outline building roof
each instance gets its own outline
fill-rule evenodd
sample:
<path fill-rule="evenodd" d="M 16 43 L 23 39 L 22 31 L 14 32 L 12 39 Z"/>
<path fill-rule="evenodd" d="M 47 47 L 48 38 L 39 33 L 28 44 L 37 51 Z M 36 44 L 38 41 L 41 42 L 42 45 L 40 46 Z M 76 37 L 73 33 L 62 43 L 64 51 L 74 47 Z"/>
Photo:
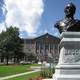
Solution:
<path fill-rule="evenodd" d="M 22 39 L 25 40 L 28 44 L 30 42 L 34 43 L 35 41 L 39 41 L 44 40 L 45 41 L 46 40 L 50 42 L 54 42 L 52 41 L 57 42 L 58 42 L 59 44 L 60 40 L 59 38 L 52 35 L 48 33 L 42 35 L 35 37 L 37 38 L 32 38 Z"/>
<path fill-rule="evenodd" d="M 58 37 L 56 37 L 48 33 L 45 34 L 35 38 L 35 40 L 39 41 L 38 40 L 42 40 L 43 39 L 43 40 L 46 40 L 47 39 L 48 41 L 51 41 L 51 42 L 53 41 L 56 42 L 57 41 L 57 42 L 60 42 L 60 39 Z M 51 41 L 51 40 L 53 40 Z"/>

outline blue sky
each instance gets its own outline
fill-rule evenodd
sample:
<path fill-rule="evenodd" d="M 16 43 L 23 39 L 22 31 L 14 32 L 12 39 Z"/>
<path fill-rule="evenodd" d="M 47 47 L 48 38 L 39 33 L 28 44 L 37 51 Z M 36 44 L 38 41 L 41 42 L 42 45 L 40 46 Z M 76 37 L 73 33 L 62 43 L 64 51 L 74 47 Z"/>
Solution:
<path fill-rule="evenodd" d="M 75 18 L 76 18 L 80 19 L 80 0 L 0 0 L 0 33 L 3 30 L 5 30 L 5 24 L 6 24 L 8 28 L 11 25 L 18 27 L 20 30 L 20 37 L 23 38 L 34 37 L 47 33 L 47 32 L 53 35 L 58 37 L 59 35 L 59 34 L 58 30 L 54 28 L 54 25 L 56 22 L 57 21 L 64 18 L 64 8 L 67 3 L 72 2 L 74 3 L 76 7 L 76 11 Z"/>

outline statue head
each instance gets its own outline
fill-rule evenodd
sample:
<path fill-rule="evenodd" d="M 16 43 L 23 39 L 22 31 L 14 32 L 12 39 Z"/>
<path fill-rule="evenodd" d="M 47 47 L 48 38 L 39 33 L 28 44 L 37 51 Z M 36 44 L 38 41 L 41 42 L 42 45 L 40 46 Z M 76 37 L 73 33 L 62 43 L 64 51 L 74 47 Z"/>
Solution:
<path fill-rule="evenodd" d="M 73 3 L 69 3 L 69 5 L 68 3 L 64 10 L 66 17 L 73 17 L 73 16 L 75 13 L 76 8 L 74 4 Z"/>

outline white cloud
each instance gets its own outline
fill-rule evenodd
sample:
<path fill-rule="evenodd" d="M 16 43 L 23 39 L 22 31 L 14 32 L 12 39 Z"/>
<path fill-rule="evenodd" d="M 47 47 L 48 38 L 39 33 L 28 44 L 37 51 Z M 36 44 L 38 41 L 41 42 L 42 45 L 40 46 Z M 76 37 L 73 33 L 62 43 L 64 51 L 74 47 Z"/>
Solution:
<path fill-rule="evenodd" d="M 0 25 L 0 34 L 1 32 L 6 30 L 6 27 L 4 25 L 6 24 L 2 23 Z"/>
<path fill-rule="evenodd" d="M 7 25 L 8 26 L 12 25 L 17 27 L 21 30 L 19 31 L 25 31 L 30 35 L 31 33 L 31 35 L 35 33 L 36 33 L 37 30 L 40 24 L 40 20 L 43 12 L 44 10 L 44 5 L 43 0 L 5 0 L 6 9 L 7 9 L 6 21 L 5 21 Z"/>

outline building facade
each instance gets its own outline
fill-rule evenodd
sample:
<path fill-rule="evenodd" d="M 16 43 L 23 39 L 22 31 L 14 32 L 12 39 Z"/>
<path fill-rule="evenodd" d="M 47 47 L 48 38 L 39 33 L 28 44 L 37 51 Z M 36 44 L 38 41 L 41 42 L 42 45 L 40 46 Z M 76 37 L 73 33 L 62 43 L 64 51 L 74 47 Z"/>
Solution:
<path fill-rule="evenodd" d="M 49 59 L 53 59 L 52 60 L 55 64 L 58 60 L 59 55 L 58 51 L 58 47 L 60 40 L 60 39 L 51 35 L 47 33 L 45 34 L 40 36 L 32 39 L 24 39 L 24 46 L 23 50 L 26 55 L 25 58 L 26 61 L 27 58 L 26 57 L 28 54 L 32 54 L 36 56 L 39 61 L 47 61 L 48 63 Z"/>

